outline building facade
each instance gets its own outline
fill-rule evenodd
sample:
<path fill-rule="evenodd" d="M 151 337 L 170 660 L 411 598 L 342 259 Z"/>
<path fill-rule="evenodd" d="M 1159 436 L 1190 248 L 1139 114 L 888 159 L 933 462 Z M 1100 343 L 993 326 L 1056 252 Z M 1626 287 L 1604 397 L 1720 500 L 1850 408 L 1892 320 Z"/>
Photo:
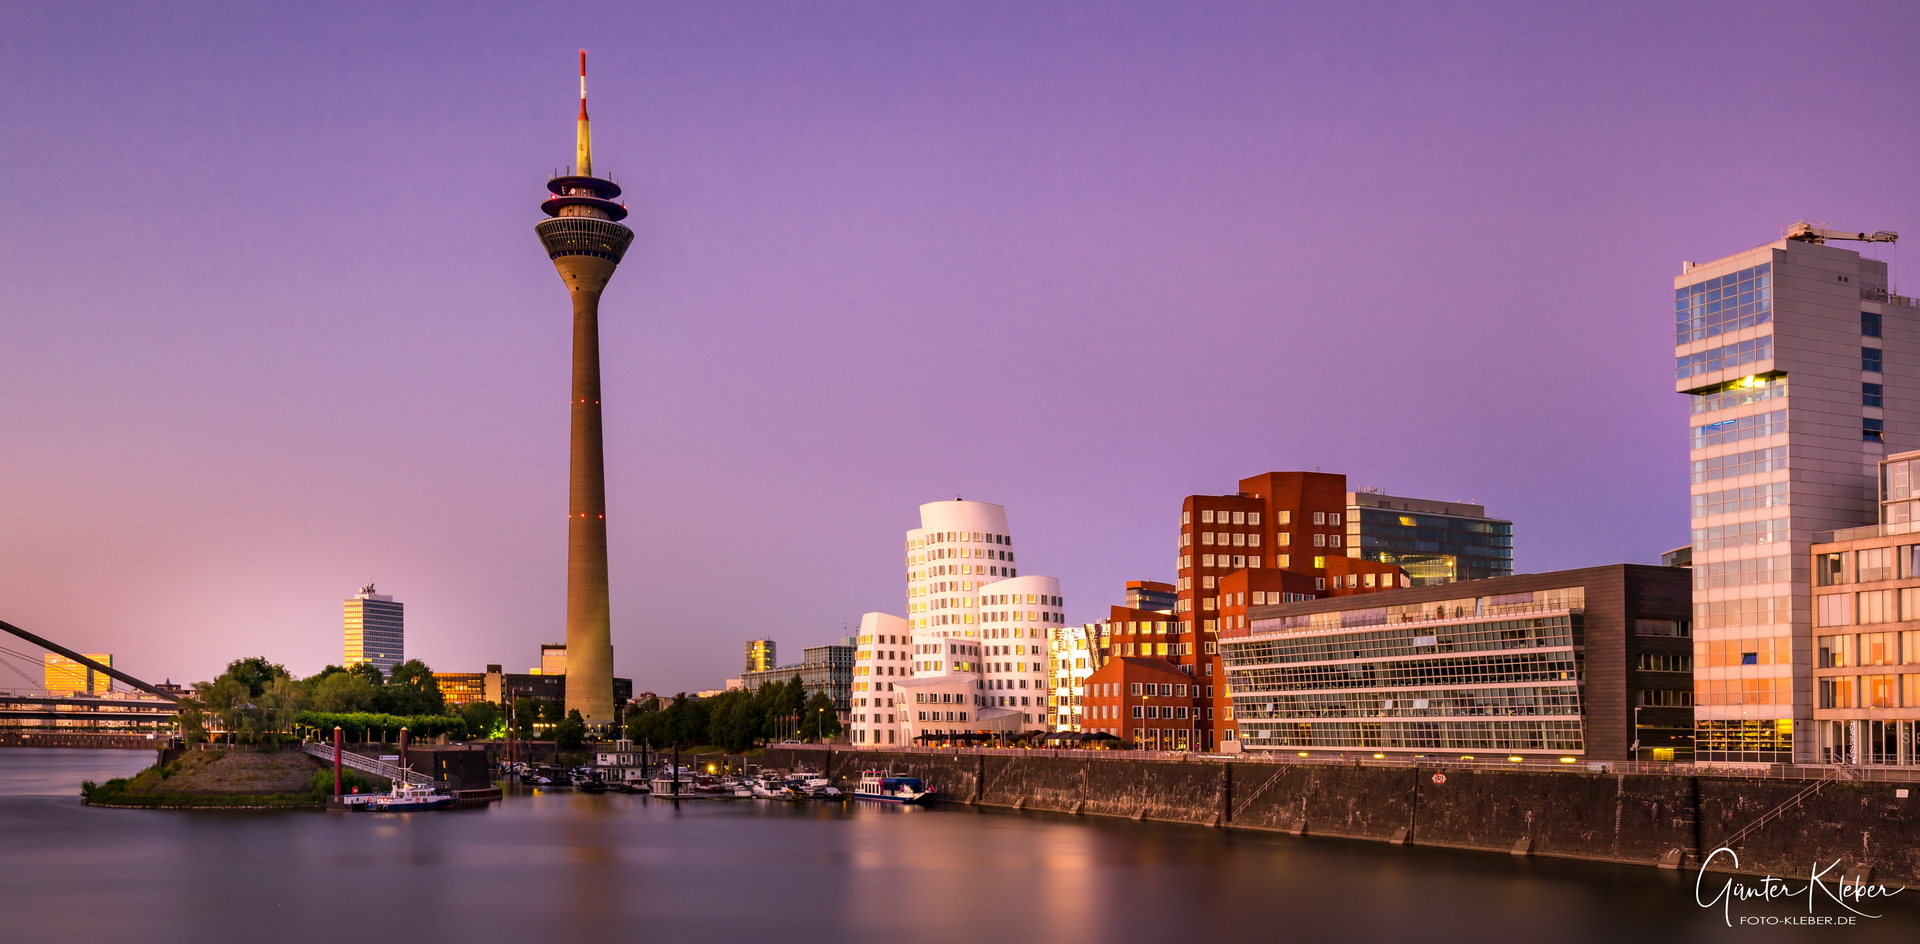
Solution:
<path fill-rule="evenodd" d="M 564 676 L 568 674 L 567 646 L 563 643 L 549 643 L 540 645 L 541 655 L 541 661 L 538 674 Z"/>
<path fill-rule="evenodd" d="M 1388 495 L 1377 491 L 1347 492 L 1347 555 L 1400 567 L 1414 587 L 1506 576 L 1512 573 L 1512 521 L 1487 517 L 1483 506 L 1461 502 L 1442 502 Z"/>
<path fill-rule="evenodd" d="M 757 639 L 746 642 L 745 647 L 744 672 L 750 673 L 768 670 L 778 666 L 776 642 L 771 639 Z"/>
<path fill-rule="evenodd" d="M 907 615 L 902 621 L 883 613 L 864 614 L 854 657 L 851 738 L 855 744 L 887 744 L 926 734 L 1039 729 L 1047 723 L 1048 642 L 1065 623 L 1064 602 L 1057 578 L 1020 574 L 1003 506 L 957 499 L 920 505 L 920 527 L 908 531 L 905 543 Z M 970 691 L 966 709 L 942 707 L 936 723 L 926 697 Z M 955 728 L 949 714 L 965 713 L 967 726 Z"/>
<path fill-rule="evenodd" d="M 1688 760 L 1693 690 L 1693 642 L 1688 635 L 1689 579 L 1685 569 L 1622 564 L 1253 608 L 1250 628 L 1223 632 L 1222 646 L 1232 707 L 1225 720 L 1238 726 L 1238 743 L 1244 750 L 1411 756 L 1549 756 L 1607 760 Z"/>
<path fill-rule="evenodd" d="M 101 695 L 111 691 L 112 677 L 96 671 L 91 667 L 55 653 L 45 653 L 43 667 L 43 686 L 50 694 L 67 696 L 79 694 Z M 85 657 L 106 666 L 112 667 L 112 655 L 104 653 L 90 654 L 82 653 Z"/>
<path fill-rule="evenodd" d="M 1813 735 L 1817 762 L 1877 765 L 1920 765 L 1916 739 L 1920 722 L 1920 513 L 1920 452 L 1902 452 L 1889 457 L 1879 465 L 1879 525 L 1817 534 L 1812 548 L 1815 697 Z M 1741 652 L 1739 660 L 1759 659 L 1759 652 Z"/>
<path fill-rule="evenodd" d="M 370 583 L 362 588 L 360 592 L 344 601 L 344 665 L 371 664 L 388 674 L 405 659 L 404 636 L 404 605 L 389 595 L 376 594 L 374 585 Z"/>
<path fill-rule="evenodd" d="M 449 710 L 456 710 L 469 704 L 490 700 L 486 698 L 486 673 L 450 673 L 434 672 L 434 677 L 443 697 L 444 703 Z"/>
<path fill-rule="evenodd" d="M 1087 678 L 1080 731 L 1111 734 L 1120 739 L 1122 748 L 1146 750 L 1185 751 L 1195 748 L 1198 732 L 1207 726 L 1201 715 L 1205 700 L 1194 680 L 1163 659 L 1115 656 Z"/>
<path fill-rule="evenodd" d="M 1273 472 L 1241 480 L 1234 495 L 1187 496 L 1181 509 L 1174 631 L 1165 639 L 1153 639 L 1154 646 L 1167 645 L 1167 659 L 1213 694 L 1204 708 L 1216 721 L 1197 730 L 1194 750 L 1213 750 L 1236 730 L 1226 719 L 1230 702 L 1218 680 L 1222 675 L 1218 643 L 1226 623 L 1243 621 L 1244 613 L 1222 609 L 1235 605 L 1226 597 L 1222 582 L 1237 572 L 1247 571 L 1245 600 L 1254 592 L 1324 596 L 1364 593 L 1399 585 L 1403 575 L 1397 566 L 1348 556 L 1347 491 L 1344 475 L 1313 472 Z"/>
<path fill-rule="evenodd" d="M 1103 622 L 1061 627 L 1053 632 L 1048 642 L 1047 664 L 1048 712 L 1045 723 L 1054 731 L 1080 731 L 1086 679 L 1102 666 L 1108 656 L 1107 633 L 1111 623 Z"/>
<path fill-rule="evenodd" d="M 1871 525 L 1875 520 L 1875 469 L 1886 453 L 1920 444 L 1920 323 L 1911 300 L 1888 294 L 1887 265 L 1839 247 L 1785 239 L 1701 265 L 1688 263 L 1675 281 L 1675 387 L 1690 403 L 1693 606 L 1697 674 L 1696 745 L 1700 761 L 1813 762 L 1821 748 L 1811 728 L 1816 704 L 1812 584 L 1808 570 L 1815 533 Z"/>

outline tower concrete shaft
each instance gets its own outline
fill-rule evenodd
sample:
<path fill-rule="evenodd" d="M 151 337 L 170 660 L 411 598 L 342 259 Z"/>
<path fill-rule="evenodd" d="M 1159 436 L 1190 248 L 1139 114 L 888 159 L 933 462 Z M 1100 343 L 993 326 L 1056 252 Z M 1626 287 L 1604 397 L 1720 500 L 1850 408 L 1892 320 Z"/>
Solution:
<path fill-rule="evenodd" d="M 573 344 L 569 481 L 568 577 L 566 635 L 568 651 L 566 709 L 577 710 L 591 727 L 614 724 L 613 677 L 599 343 L 599 300 L 634 236 L 620 221 L 628 214 L 624 206 L 614 202 L 621 189 L 610 181 L 591 176 L 584 96 L 584 52 L 582 56 L 582 108 L 579 124 L 580 173 L 550 179 L 548 188 L 552 195 L 541 206 L 550 218 L 535 227 L 571 296 L 573 311 Z"/>

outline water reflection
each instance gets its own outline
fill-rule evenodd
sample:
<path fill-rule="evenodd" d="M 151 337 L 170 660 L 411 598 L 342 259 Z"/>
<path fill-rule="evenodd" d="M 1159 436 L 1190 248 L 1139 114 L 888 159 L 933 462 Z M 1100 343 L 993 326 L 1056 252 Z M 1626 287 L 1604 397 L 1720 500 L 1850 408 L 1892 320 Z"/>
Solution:
<path fill-rule="evenodd" d="M 747 801 L 654 802 L 640 797 L 555 792 L 511 798 L 486 810 L 400 815 L 297 813 L 178 813 L 87 809 L 70 797 L 15 793 L 0 801 L 0 936 L 9 941 L 120 939 L 202 942 L 235 937 L 281 941 L 601 939 L 678 942 L 751 940 L 970 944 L 1223 941 L 1425 942 L 1535 940 L 1607 941 L 1780 940 L 1791 931 L 1720 926 L 1717 914 L 1693 907 L 1690 873 L 1037 813 Z M 78 775 L 103 763 L 74 751 L 23 761 L 20 751 L 0 751 L 0 783 Z M 1917 927 L 1909 901 L 1885 919 L 1849 929 L 1808 933 L 1829 941 L 1910 941 Z"/>

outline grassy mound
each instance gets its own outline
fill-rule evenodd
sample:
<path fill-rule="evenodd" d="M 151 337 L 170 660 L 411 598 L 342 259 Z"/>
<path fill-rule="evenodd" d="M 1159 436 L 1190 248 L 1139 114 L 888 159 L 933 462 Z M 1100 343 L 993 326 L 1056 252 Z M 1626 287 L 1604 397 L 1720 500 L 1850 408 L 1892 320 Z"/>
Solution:
<path fill-rule="evenodd" d="M 94 806 L 180 809 L 322 809 L 333 786 L 332 768 L 313 756 L 295 752 L 192 751 L 167 764 L 150 767 L 130 778 L 117 778 L 98 785 L 90 781 L 82 783 L 82 802 Z M 357 786 L 364 792 L 375 788 L 373 781 L 357 771 L 343 771 L 343 781 L 349 788 Z"/>

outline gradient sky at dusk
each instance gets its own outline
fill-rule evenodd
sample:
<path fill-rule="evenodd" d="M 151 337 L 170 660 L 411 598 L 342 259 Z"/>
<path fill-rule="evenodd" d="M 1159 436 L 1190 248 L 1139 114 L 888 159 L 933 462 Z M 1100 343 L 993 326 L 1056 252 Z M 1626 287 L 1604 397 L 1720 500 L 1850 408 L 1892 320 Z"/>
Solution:
<path fill-rule="evenodd" d="M 408 652 L 445 671 L 537 665 L 539 643 L 563 640 L 568 299 L 532 231 L 547 174 L 572 160 L 574 49 L 589 48 L 597 166 L 626 185 L 638 239 L 602 304 L 616 673 L 665 692 L 716 686 L 740 667 L 742 640 L 771 634 L 791 660 L 872 610 L 903 611 L 902 539 L 920 503 L 959 496 L 1007 505 L 1023 573 L 1059 575 L 1072 621 L 1099 619 L 1129 579 L 1171 579 L 1179 500 L 1266 470 L 1321 468 L 1400 495 L 1478 501 L 1515 522 L 1517 571 L 1653 560 L 1687 539 L 1684 401 L 1671 392 L 1670 280 L 1684 260 L 1709 260 L 1769 241 L 1798 218 L 1916 234 L 1920 6 L 1909 3 L 1546 4 L 630 3 L 623 4 L 11 4 L 0 41 L 0 617 L 153 678 L 206 679 L 233 657 L 261 653 L 304 675 L 341 658 L 340 601 L 369 579 L 407 604 Z"/>

